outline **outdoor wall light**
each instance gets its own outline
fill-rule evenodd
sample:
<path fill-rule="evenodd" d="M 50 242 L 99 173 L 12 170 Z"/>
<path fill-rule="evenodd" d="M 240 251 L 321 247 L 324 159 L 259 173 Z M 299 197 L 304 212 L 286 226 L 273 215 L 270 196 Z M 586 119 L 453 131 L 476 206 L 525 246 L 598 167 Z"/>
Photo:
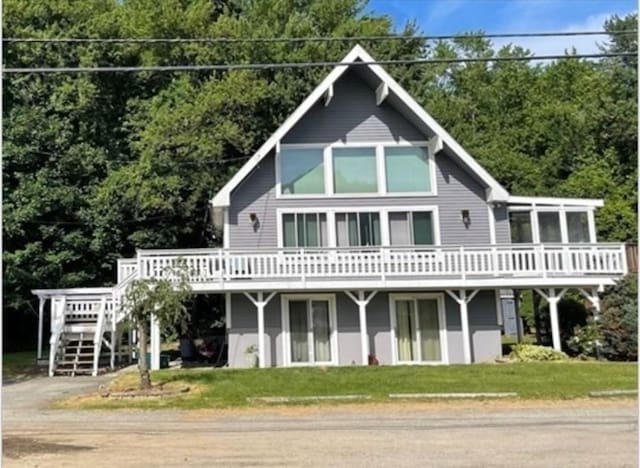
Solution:
<path fill-rule="evenodd" d="M 466 228 L 468 228 L 471 223 L 470 213 L 469 210 L 462 210 L 461 213 L 461 217 L 462 221 Z"/>
<path fill-rule="evenodd" d="M 259 221 L 257 216 L 256 213 L 250 213 L 249 216 L 251 224 L 255 232 L 258 229 L 259 225 Z"/>

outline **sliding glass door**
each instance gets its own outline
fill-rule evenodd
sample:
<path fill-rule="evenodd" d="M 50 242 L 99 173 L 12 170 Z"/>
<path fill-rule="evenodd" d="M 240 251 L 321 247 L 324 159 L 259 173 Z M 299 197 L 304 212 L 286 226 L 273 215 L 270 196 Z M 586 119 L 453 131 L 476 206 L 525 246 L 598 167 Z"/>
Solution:
<path fill-rule="evenodd" d="M 434 298 L 407 297 L 392 298 L 395 317 L 395 326 L 397 361 L 401 363 L 437 362 L 443 362 L 443 347 L 441 330 L 444 330 L 438 300 Z"/>
<path fill-rule="evenodd" d="M 330 300 L 321 298 L 292 298 L 285 300 L 286 313 L 288 322 L 290 360 L 291 364 L 332 364 L 335 360 L 332 343 L 334 327 Z"/>

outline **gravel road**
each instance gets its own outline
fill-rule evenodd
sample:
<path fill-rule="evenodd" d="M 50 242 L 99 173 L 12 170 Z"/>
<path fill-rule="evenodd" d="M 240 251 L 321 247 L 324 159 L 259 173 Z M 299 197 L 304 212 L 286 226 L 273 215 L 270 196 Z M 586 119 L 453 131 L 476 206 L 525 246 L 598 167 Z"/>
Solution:
<path fill-rule="evenodd" d="M 52 398 L 94 390 L 108 378 L 41 378 L 3 386 L 3 467 L 91 466 L 96 467 L 272 466 L 418 466 L 603 467 L 637 466 L 637 404 L 630 399 L 594 401 L 546 402 L 496 402 L 408 403 L 269 408 L 228 411 L 124 411 L 76 411 L 47 409 Z"/>

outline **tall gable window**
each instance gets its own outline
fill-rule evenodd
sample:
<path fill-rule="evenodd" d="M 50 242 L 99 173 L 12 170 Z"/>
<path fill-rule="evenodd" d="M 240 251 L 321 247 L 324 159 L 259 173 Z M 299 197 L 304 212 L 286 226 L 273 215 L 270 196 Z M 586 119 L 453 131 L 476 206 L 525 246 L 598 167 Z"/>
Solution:
<path fill-rule="evenodd" d="M 334 189 L 335 193 L 378 193 L 378 180 L 376 156 L 375 148 L 333 148 L 333 171 Z"/>
<path fill-rule="evenodd" d="M 387 192 L 414 192 L 419 193 L 431 191 L 429 163 L 428 156 L 426 150 L 420 147 L 410 146 L 402 146 L 400 147 L 385 147 L 384 152 L 386 176 Z"/>
<path fill-rule="evenodd" d="M 323 153 L 322 148 L 304 149 L 282 149 L 280 153 L 280 162 L 282 194 L 321 194 L 325 192 Z"/>

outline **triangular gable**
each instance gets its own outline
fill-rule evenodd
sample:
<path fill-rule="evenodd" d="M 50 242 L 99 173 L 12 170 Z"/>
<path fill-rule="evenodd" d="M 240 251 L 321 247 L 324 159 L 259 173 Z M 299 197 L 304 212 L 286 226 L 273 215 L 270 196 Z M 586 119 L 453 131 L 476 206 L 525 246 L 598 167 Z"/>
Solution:
<path fill-rule="evenodd" d="M 379 65 L 365 65 L 382 81 L 377 93 L 382 101 L 387 94 L 393 94 L 421 121 L 434 132 L 449 149 L 488 187 L 487 200 L 505 202 L 510 198 L 508 192 L 447 132 Z M 211 201 L 214 208 L 229 207 L 231 193 L 269 153 L 306 113 L 323 97 L 329 101 L 332 97 L 333 85 L 350 67 L 343 65 L 338 65 L 329 74 L 256 152 L 215 196 Z M 349 64 L 359 61 L 368 62 L 375 61 L 361 46 L 357 45 L 346 56 L 340 63 Z"/>

